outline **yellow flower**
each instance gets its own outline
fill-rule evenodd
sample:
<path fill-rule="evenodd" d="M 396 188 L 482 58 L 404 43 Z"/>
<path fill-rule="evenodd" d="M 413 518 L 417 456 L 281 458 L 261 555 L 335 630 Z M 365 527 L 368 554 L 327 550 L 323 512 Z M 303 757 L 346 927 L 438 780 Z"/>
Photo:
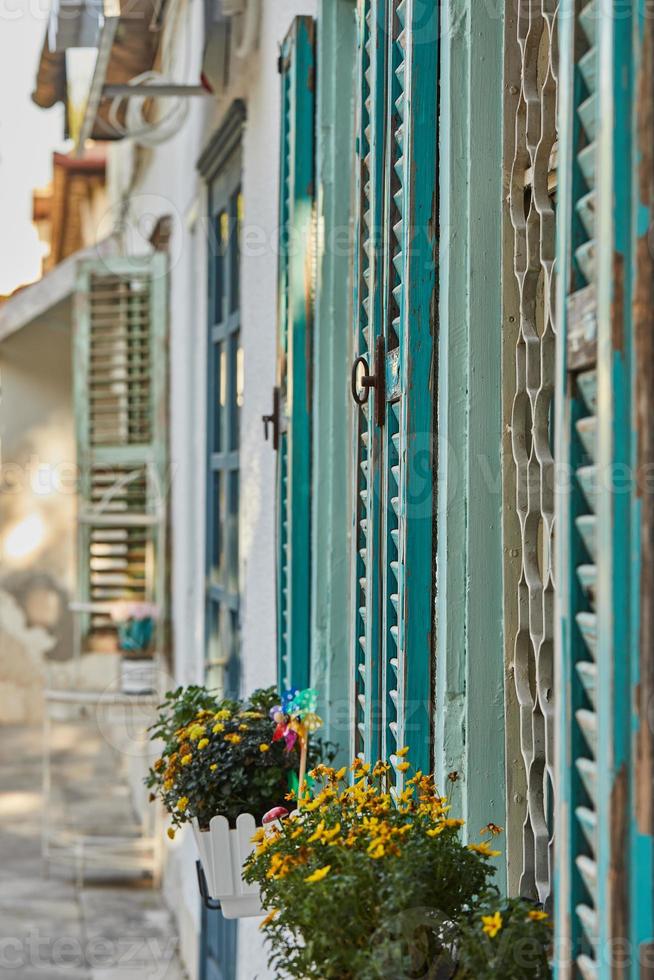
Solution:
<path fill-rule="evenodd" d="M 396 754 L 400 757 L 404 757 L 408 754 L 409 750 L 409 746 L 406 746 L 398 750 Z"/>
<path fill-rule="evenodd" d="M 224 724 L 223 724 L 219 722 L 213 726 L 212 731 L 214 734 L 218 734 L 224 731 Z"/>
<path fill-rule="evenodd" d="M 321 820 L 313 834 L 308 838 L 308 843 L 318 842 L 328 844 L 336 838 L 340 832 L 341 828 L 341 824 L 337 823 L 333 828 L 329 830 L 325 828 L 324 820 Z"/>
<path fill-rule="evenodd" d="M 335 781 L 341 781 L 345 778 L 347 771 L 347 767 L 344 766 L 335 773 L 334 778 Z"/>
<path fill-rule="evenodd" d="M 543 921 L 548 919 L 549 917 L 547 913 L 541 910 L 532 910 L 528 912 L 528 919 L 535 921 Z"/>
<path fill-rule="evenodd" d="M 427 835 L 431 837 L 435 837 L 439 835 L 443 832 L 445 828 L 444 824 L 439 824 L 439 825 L 427 831 Z"/>
<path fill-rule="evenodd" d="M 214 763 L 210 765 L 210 771 L 215 772 L 217 768 L 218 768 L 217 763 Z"/>
<path fill-rule="evenodd" d="M 245 724 L 240 724 L 239 727 L 239 731 L 245 732 L 248 731 L 248 726 Z"/>
<path fill-rule="evenodd" d="M 181 764 L 185 766 L 191 763 L 192 759 L 192 755 L 190 754 L 186 754 L 188 755 L 183 756 L 181 760 Z"/>
<path fill-rule="evenodd" d="M 265 743 L 261 743 L 259 746 L 259 749 L 261 753 L 265 753 L 269 751 L 271 746 Z"/>
<path fill-rule="evenodd" d="M 209 740 L 206 738 L 202 738 L 198 743 L 198 749 L 201 750 L 205 748 L 209 743 Z"/>
<path fill-rule="evenodd" d="M 232 744 L 239 744 L 241 741 L 241 736 L 236 733 L 230 733 L 224 736 L 225 741 L 229 742 Z"/>
<path fill-rule="evenodd" d="M 263 929 L 272 922 L 278 914 L 279 910 L 273 907 L 260 924 L 259 929 Z"/>
<path fill-rule="evenodd" d="M 319 869 L 318 869 L 304 879 L 308 883 L 316 883 L 324 879 L 329 873 L 331 869 L 331 865 L 327 865 Z"/>
<path fill-rule="evenodd" d="M 214 715 L 215 720 L 221 722 L 219 721 L 224 721 L 228 720 L 231 716 L 231 712 L 227 709 L 222 709 L 217 712 Z"/>
<path fill-rule="evenodd" d="M 189 740 L 193 741 L 197 741 L 204 735 L 205 731 L 205 727 L 200 724 L 194 724 L 188 727 L 188 736 Z"/>
<path fill-rule="evenodd" d="M 172 841 L 175 837 L 175 830 L 172 826 L 167 829 L 167 835 Z"/>
<path fill-rule="evenodd" d="M 182 796 L 177 802 L 176 807 L 178 811 L 184 812 L 188 806 L 189 800 L 186 796 Z"/>
<path fill-rule="evenodd" d="M 497 911 L 492 915 L 482 916 L 481 920 L 483 924 L 483 932 L 487 934 L 491 939 L 495 937 L 501 929 L 503 924 L 502 917 L 499 911 Z"/>
<path fill-rule="evenodd" d="M 174 783 L 173 779 L 166 779 L 163 784 L 163 787 L 165 791 L 170 791 L 173 787 Z"/>
<path fill-rule="evenodd" d="M 159 758 L 153 763 L 153 768 L 155 772 L 159 772 L 164 769 L 166 764 L 164 758 Z"/>
<path fill-rule="evenodd" d="M 500 856 L 501 852 L 491 849 L 489 844 L 485 842 L 482 842 L 478 844 L 469 844 L 468 849 L 481 855 L 481 856 L 490 858 Z"/>
<path fill-rule="evenodd" d="M 408 761 L 404 761 L 399 763 L 398 763 L 396 768 L 401 772 L 403 773 L 407 771 L 410 767 L 410 763 Z"/>

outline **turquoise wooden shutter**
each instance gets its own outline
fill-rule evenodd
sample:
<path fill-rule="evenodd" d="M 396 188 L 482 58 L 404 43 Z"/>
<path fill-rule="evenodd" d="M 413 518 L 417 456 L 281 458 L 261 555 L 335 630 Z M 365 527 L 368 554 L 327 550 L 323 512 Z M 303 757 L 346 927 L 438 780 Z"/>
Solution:
<path fill-rule="evenodd" d="M 80 267 L 75 306 L 74 389 L 79 480 L 77 580 L 78 636 L 81 649 L 116 649 L 116 637 L 109 613 L 111 603 L 121 599 L 156 602 L 162 611 L 158 628 L 161 641 L 166 586 L 165 569 L 165 535 L 168 483 L 166 437 L 167 258 L 161 254 L 138 258 L 85 261 Z"/>
<path fill-rule="evenodd" d="M 414 762 L 426 772 L 431 760 L 431 675 L 433 599 L 433 311 L 435 279 L 437 38 L 422 6 L 409 0 L 365 0 L 359 7 L 359 98 L 355 321 L 355 361 L 352 387 L 359 403 L 365 391 L 369 396 L 354 414 L 355 486 L 353 647 L 356 723 L 354 751 L 373 759 L 380 756 L 395 759 L 398 748 L 409 742 Z"/>
<path fill-rule="evenodd" d="M 281 88 L 281 144 L 280 148 L 278 370 L 279 411 L 277 473 L 277 619 L 278 678 L 281 688 L 308 687 L 310 655 L 310 527 L 311 429 L 311 340 L 313 316 L 314 247 L 315 61 L 314 41 L 315 25 L 310 17 L 298 17 L 294 22 L 284 42 L 280 58 Z"/>
<path fill-rule="evenodd" d="M 646 364 L 635 356 L 634 283 L 652 277 L 647 245 L 649 214 L 640 203 L 641 184 L 639 135 L 635 123 L 635 73 L 640 61 L 645 21 L 621 4 L 574 4 L 569 0 L 561 6 L 561 193 L 559 239 L 560 279 L 558 292 L 561 336 L 558 377 L 557 458 L 571 478 L 560 494 L 558 541 L 560 628 L 557 647 L 559 676 L 556 879 L 559 977 L 646 976 L 653 966 L 652 807 L 640 798 L 643 777 L 651 785 L 651 768 L 644 774 L 638 741 L 651 744 L 651 722 L 641 695 L 642 664 L 651 664 L 651 647 L 644 647 L 641 632 L 641 438 L 634 386 Z M 651 60 L 645 68 L 647 86 L 651 86 Z"/>

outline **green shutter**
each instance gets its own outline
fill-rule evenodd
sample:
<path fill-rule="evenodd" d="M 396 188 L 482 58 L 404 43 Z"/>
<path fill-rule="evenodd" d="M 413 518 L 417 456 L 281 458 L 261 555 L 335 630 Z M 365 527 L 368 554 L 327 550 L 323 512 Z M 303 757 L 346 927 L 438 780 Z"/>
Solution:
<path fill-rule="evenodd" d="M 562 495 L 557 527 L 560 606 L 558 661 L 559 680 L 556 869 L 555 888 L 562 977 L 646 976 L 651 970 L 653 914 L 651 813 L 641 796 L 643 779 L 651 785 L 651 770 L 643 773 L 638 741 L 651 742 L 651 718 L 641 696 L 642 664 L 651 664 L 651 646 L 642 647 L 640 598 L 651 608 L 651 595 L 642 591 L 641 549 L 644 541 L 641 523 L 644 470 L 641 443 L 635 389 L 650 366 L 635 353 L 645 334 L 651 334 L 651 305 L 647 313 L 647 325 L 638 333 L 633 320 L 644 312 L 635 301 L 634 284 L 652 276 L 647 244 L 649 200 L 639 200 L 644 187 L 640 161 L 641 139 L 636 123 L 636 76 L 647 18 L 615 2 L 600 6 L 598 0 L 578 5 L 562 3 L 560 271 L 559 300 L 561 339 L 558 378 L 557 458 L 573 479 Z M 651 111 L 651 61 L 646 73 L 645 120 Z"/>
<path fill-rule="evenodd" d="M 561 680 L 556 689 L 561 692 L 558 734 L 561 763 L 557 777 L 561 819 L 557 821 L 557 867 L 555 890 L 560 922 L 565 908 L 565 929 L 571 941 L 571 958 L 576 960 L 581 976 L 597 976 L 595 953 L 598 939 L 597 826 L 598 813 L 597 766 L 597 632 L 596 595 L 598 566 L 595 479 L 597 456 L 597 285 L 595 260 L 597 143 L 597 16 L 592 1 L 576 13 L 570 4 L 563 21 L 560 75 L 562 107 L 560 178 L 559 255 L 565 260 L 560 272 L 561 336 L 557 398 L 558 460 L 569 464 L 573 476 L 569 493 L 562 496 L 562 518 L 557 533 L 561 603 Z"/>
<path fill-rule="evenodd" d="M 149 257 L 84 262 L 80 267 L 75 306 L 74 385 L 79 484 L 77 547 L 77 599 L 80 617 L 80 649 L 115 649 L 116 639 L 109 613 L 111 603 L 121 599 L 156 602 L 163 611 L 166 584 L 164 553 L 168 484 L 166 438 L 166 297 L 167 257 L 157 254 Z"/>
<path fill-rule="evenodd" d="M 311 384 L 311 346 L 314 296 L 314 215 L 315 95 L 314 21 L 307 17 L 298 17 L 284 42 L 280 58 L 281 88 L 280 207 L 278 348 L 279 426 L 277 469 L 277 543 L 278 555 L 277 618 L 278 677 L 281 688 L 306 687 L 309 683 L 310 643 L 310 572 Z"/>
<path fill-rule="evenodd" d="M 408 0 L 365 0 L 359 6 L 359 100 L 355 320 L 355 345 L 359 367 L 376 377 L 366 402 L 354 415 L 355 472 L 354 585 L 353 635 L 357 724 L 354 749 L 368 758 L 391 757 L 407 742 L 414 762 L 426 772 L 431 763 L 431 674 L 433 619 L 433 339 L 432 334 L 435 281 L 437 37 L 432 37 L 421 6 Z M 360 369 L 352 380 L 360 393 L 362 380 Z"/>

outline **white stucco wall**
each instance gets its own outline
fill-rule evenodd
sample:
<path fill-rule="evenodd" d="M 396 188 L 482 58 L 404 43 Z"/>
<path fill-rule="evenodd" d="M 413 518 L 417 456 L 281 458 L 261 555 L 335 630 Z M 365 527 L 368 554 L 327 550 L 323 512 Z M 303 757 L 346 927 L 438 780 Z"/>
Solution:
<path fill-rule="evenodd" d="M 147 246 L 147 237 L 158 216 L 172 216 L 170 315 L 171 408 L 170 419 L 173 614 L 176 682 L 199 682 L 203 676 L 205 426 L 206 368 L 206 191 L 196 169 L 197 160 L 235 97 L 246 102 L 242 187 L 244 204 L 241 297 L 241 338 L 244 360 L 244 401 L 242 409 L 240 457 L 240 542 L 242 691 L 275 682 L 274 455 L 270 443 L 264 443 L 261 416 L 270 410 L 275 376 L 279 105 L 278 53 L 280 45 L 296 14 L 315 14 L 317 0 L 263 0 L 258 49 L 238 71 L 224 99 L 189 98 L 185 122 L 174 138 L 143 154 L 130 195 L 125 247 L 140 250 Z M 164 882 L 167 898 L 179 921 L 183 956 L 192 979 L 198 974 L 200 910 L 194 869 L 195 849 L 189 834 L 169 845 Z M 167 52 L 177 81 L 198 82 L 203 44 L 203 4 L 198 0 L 183 0 L 178 9 L 178 23 L 173 47 Z M 240 922 L 238 980 L 271 977 L 257 919 Z M 112 201 L 109 223 L 120 213 L 119 194 L 128 185 L 138 156 L 126 141 L 113 149 L 109 167 Z M 256 229 L 254 248 L 247 248 L 248 229 Z"/>
<path fill-rule="evenodd" d="M 0 394 L 0 724 L 33 722 L 41 716 L 43 688 L 56 670 L 66 670 L 72 653 L 72 618 L 67 608 L 73 591 L 75 553 L 76 478 L 73 409 L 71 393 L 71 338 L 68 303 L 62 303 L 0 343 L 0 373 L 3 385 Z"/>

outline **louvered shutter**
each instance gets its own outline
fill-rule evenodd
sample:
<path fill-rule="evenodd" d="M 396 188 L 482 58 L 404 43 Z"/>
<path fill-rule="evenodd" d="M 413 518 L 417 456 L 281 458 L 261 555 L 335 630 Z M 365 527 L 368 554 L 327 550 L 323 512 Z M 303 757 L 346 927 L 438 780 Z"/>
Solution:
<path fill-rule="evenodd" d="M 368 758 L 394 758 L 398 749 L 409 742 L 414 762 L 426 772 L 431 758 L 431 682 L 433 579 L 432 523 L 433 519 L 433 308 L 435 281 L 437 39 L 425 40 L 424 9 L 410 0 L 366 0 L 359 5 L 359 111 L 357 167 L 357 206 L 354 389 L 361 401 L 362 371 L 375 376 L 367 401 L 354 412 L 355 476 L 354 581 L 355 750 Z"/>
<path fill-rule="evenodd" d="M 597 859 L 598 855 L 597 734 L 597 528 L 595 484 L 597 453 L 597 285 L 595 255 L 596 174 L 597 154 L 597 16 L 591 1 L 575 17 L 573 8 L 568 13 L 569 22 L 563 26 L 561 57 L 561 95 L 568 111 L 561 115 L 567 126 L 561 130 L 560 202 L 561 224 L 568 223 L 566 239 L 567 267 L 561 270 L 561 346 L 566 362 L 557 404 L 559 415 L 560 460 L 569 461 L 573 480 L 558 537 L 561 577 L 561 610 L 566 624 L 562 645 L 561 705 L 559 715 L 559 751 L 565 754 L 557 778 L 560 803 L 568 798 L 567 818 L 556 822 L 559 829 L 557 863 L 567 862 L 566 873 L 555 894 L 561 910 L 566 906 L 570 932 L 581 975 L 596 976 L 595 952 L 598 936 Z"/>
<path fill-rule="evenodd" d="M 560 495 L 558 543 L 560 622 L 557 650 L 559 676 L 556 879 L 555 897 L 562 966 L 559 975 L 601 979 L 616 975 L 617 943 L 628 943 L 634 976 L 648 973 L 640 956 L 644 941 L 650 944 L 648 963 L 652 964 L 652 829 L 637 826 L 638 758 L 634 751 L 634 732 L 652 729 L 640 700 L 640 492 L 636 476 L 641 461 L 635 429 L 634 372 L 645 367 L 634 358 L 635 337 L 630 303 L 638 234 L 646 238 L 646 226 L 632 227 L 640 192 L 638 134 L 632 129 L 635 94 L 634 15 L 596 0 L 579 5 L 567 0 L 561 7 L 561 193 L 559 310 L 562 340 L 558 376 L 557 456 L 570 480 Z"/>
<path fill-rule="evenodd" d="M 313 314 L 314 250 L 315 59 L 314 43 L 315 23 L 310 17 L 298 17 L 285 39 L 280 58 L 281 88 L 281 141 L 280 145 L 278 369 L 279 417 L 277 468 L 277 641 L 279 682 L 282 688 L 305 687 L 309 685 L 310 604 L 311 348 Z"/>
<path fill-rule="evenodd" d="M 82 650 L 115 650 L 116 638 L 108 610 L 116 600 L 154 601 L 163 609 L 165 590 L 164 533 L 168 486 L 166 442 L 166 257 L 158 254 L 149 257 L 85 262 L 81 265 L 75 302 L 74 387 L 79 478 L 77 607 L 80 614 L 80 637 Z"/>

